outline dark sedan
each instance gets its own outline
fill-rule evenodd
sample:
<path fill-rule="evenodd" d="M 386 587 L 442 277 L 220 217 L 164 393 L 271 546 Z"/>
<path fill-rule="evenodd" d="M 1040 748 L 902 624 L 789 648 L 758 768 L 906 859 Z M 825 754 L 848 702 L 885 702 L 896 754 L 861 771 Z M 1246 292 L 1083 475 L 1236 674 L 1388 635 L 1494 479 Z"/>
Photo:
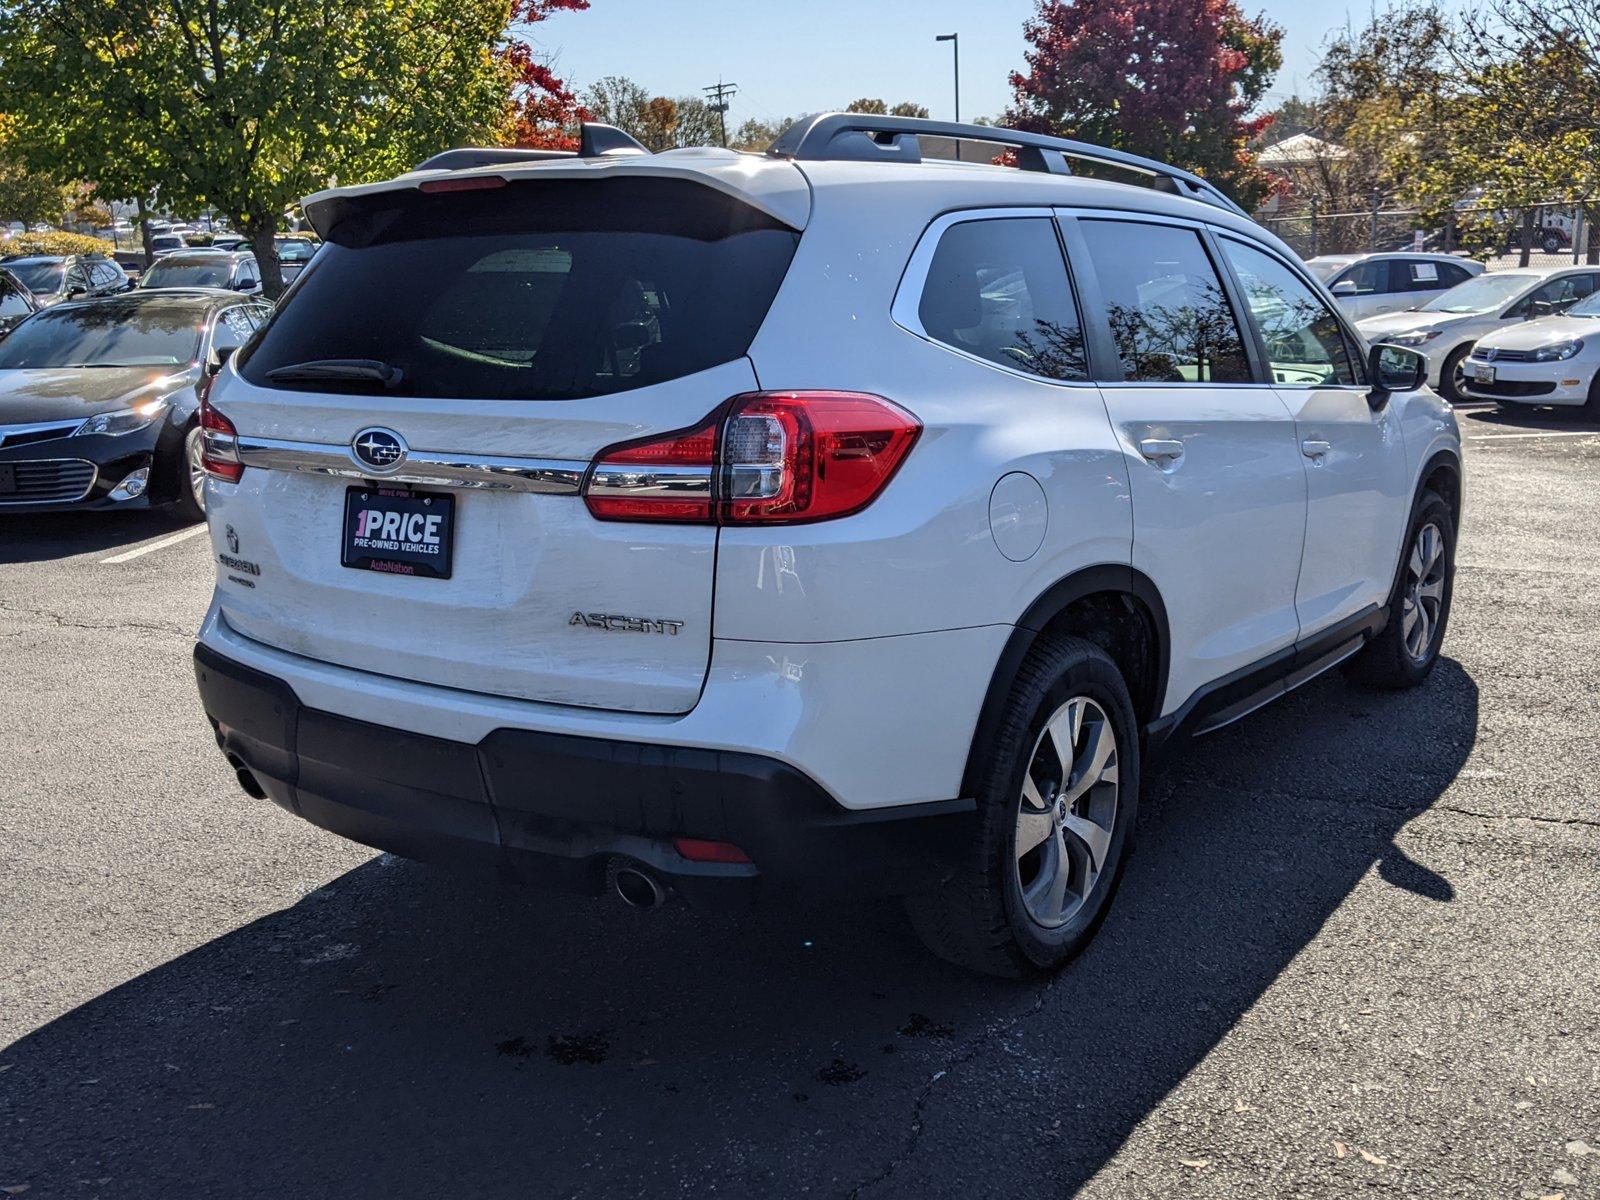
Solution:
<path fill-rule="evenodd" d="M 0 265 L 20 279 L 32 292 L 39 306 L 46 307 L 72 300 L 114 295 L 127 290 L 130 285 L 128 276 L 114 260 L 103 255 L 13 255 L 0 260 Z"/>
<path fill-rule="evenodd" d="M 141 289 L 202 288 L 222 288 L 248 295 L 261 294 L 261 282 L 254 255 L 248 252 L 235 252 L 204 248 L 176 252 L 157 259 L 137 284 Z"/>
<path fill-rule="evenodd" d="M 170 504 L 191 520 L 204 516 L 204 474 L 199 465 L 198 390 L 208 367 L 244 344 L 271 309 L 225 290 L 136 292 L 91 303 L 59 305 L 26 318 L 0 344 L 0 514 L 72 509 L 134 508 Z"/>

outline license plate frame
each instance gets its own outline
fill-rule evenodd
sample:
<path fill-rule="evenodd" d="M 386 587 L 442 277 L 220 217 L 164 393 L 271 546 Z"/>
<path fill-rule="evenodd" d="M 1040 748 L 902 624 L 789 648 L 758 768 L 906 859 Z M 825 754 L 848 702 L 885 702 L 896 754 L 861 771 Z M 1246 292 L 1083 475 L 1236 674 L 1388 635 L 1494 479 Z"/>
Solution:
<path fill-rule="evenodd" d="M 1472 380 L 1477 383 L 1484 384 L 1492 384 L 1496 382 L 1496 368 L 1491 365 L 1473 363 L 1472 368 Z"/>
<path fill-rule="evenodd" d="M 347 487 L 341 527 L 340 561 L 343 567 L 416 578 L 451 579 L 453 571 L 453 543 L 455 532 L 455 496 L 445 492 L 418 491 L 399 485 L 370 484 Z M 386 520 L 391 513 L 396 519 L 391 525 Z"/>

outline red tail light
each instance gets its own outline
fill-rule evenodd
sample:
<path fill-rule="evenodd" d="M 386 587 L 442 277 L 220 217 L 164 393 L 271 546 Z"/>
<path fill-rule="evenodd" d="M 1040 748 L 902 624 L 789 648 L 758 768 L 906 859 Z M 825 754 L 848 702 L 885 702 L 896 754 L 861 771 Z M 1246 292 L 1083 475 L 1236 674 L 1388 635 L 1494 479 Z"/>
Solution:
<path fill-rule="evenodd" d="M 679 837 L 673 840 L 674 847 L 681 856 L 692 861 L 701 862 L 747 864 L 752 861 L 744 851 L 736 845 L 728 842 Z"/>
<path fill-rule="evenodd" d="M 202 465 L 209 476 L 227 482 L 238 483 L 245 469 L 238 456 L 236 428 L 228 418 L 211 406 L 209 399 L 211 378 L 208 378 L 202 392 L 199 421 L 202 432 Z"/>
<path fill-rule="evenodd" d="M 918 439 L 922 426 L 914 416 L 884 398 L 862 393 L 809 391 L 752 393 L 736 397 L 696 429 L 614 446 L 602 452 L 584 493 L 591 512 L 601 520 L 676 521 L 738 525 L 814 522 L 849 515 L 867 507 L 883 490 Z"/>

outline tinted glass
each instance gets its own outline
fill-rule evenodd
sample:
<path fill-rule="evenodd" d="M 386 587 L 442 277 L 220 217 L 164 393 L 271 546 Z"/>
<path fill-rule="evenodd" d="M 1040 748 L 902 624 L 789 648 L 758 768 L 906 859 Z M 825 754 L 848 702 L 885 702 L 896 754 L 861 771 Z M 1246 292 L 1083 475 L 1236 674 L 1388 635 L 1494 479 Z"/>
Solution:
<path fill-rule="evenodd" d="M 1563 311 L 1596 291 L 1596 276 L 1584 274 L 1565 276 L 1550 282 L 1534 291 L 1525 303 L 1519 307 L 1519 315 L 1547 315 Z"/>
<path fill-rule="evenodd" d="M 1452 285 L 1445 282 L 1440 263 L 1426 260 L 1391 260 L 1392 290 L 1398 292 L 1423 291 L 1438 291 Z"/>
<path fill-rule="evenodd" d="M 1439 267 L 1442 286 L 1446 288 L 1454 287 L 1472 277 L 1472 273 L 1462 266 L 1450 263 L 1441 263 Z"/>
<path fill-rule="evenodd" d="M 122 281 L 121 273 L 109 263 L 95 263 L 90 268 L 90 275 L 91 281 L 96 288 L 112 288 L 120 285 Z"/>
<path fill-rule="evenodd" d="M 227 287 L 232 273 L 232 263 L 219 257 L 216 262 L 202 262 L 172 263 L 168 260 L 161 260 L 155 263 L 141 280 L 141 286 L 147 288 L 194 287 Z"/>
<path fill-rule="evenodd" d="M 1197 232 L 1173 226 L 1090 219 L 1080 221 L 1107 308 L 1106 314 L 1127 381 L 1180 383 L 1249 382 L 1250 374 L 1241 334 L 1225 293 Z"/>
<path fill-rule="evenodd" d="M 174 366 L 189 364 L 197 356 L 201 322 L 195 312 L 146 305 L 129 306 L 116 301 L 103 301 L 69 309 L 46 311 L 25 322 L 0 344 L 0 370 L 63 367 Z"/>
<path fill-rule="evenodd" d="M 58 293 L 61 289 L 65 264 L 61 260 L 51 261 L 19 262 L 5 264 L 6 268 L 36 295 L 48 295 Z"/>
<path fill-rule="evenodd" d="M 673 379 L 736 359 L 747 351 L 794 253 L 798 235 L 748 206 L 703 187 L 678 181 L 621 178 L 598 182 L 526 182 L 492 190 L 430 195 L 411 190 L 367 196 L 340 215 L 316 259 L 275 314 L 242 368 L 258 386 L 338 389 L 359 385 L 293 380 L 274 385 L 268 375 L 278 368 L 320 359 L 375 359 L 402 371 L 401 394 L 449 397 L 557 400 L 612 393 Z"/>
<path fill-rule="evenodd" d="M 919 303 L 919 317 L 926 333 L 935 340 L 993 362 L 1047 378 L 1086 380 L 1088 376 L 1083 334 L 1052 220 L 1041 217 L 970 221 L 954 225 L 941 236 Z"/>
<path fill-rule="evenodd" d="M 1263 339 L 1274 382 L 1292 386 L 1357 383 L 1356 371 L 1339 322 L 1317 296 L 1282 263 L 1265 253 L 1227 238 L 1221 242 L 1244 290 L 1251 316 Z"/>
<path fill-rule="evenodd" d="M 4 275 L 0 273 L 0 319 L 13 319 L 27 315 L 32 309 L 21 288 Z"/>
<path fill-rule="evenodd" d="M 1353 267 L 1341 277 L 1340 282 L 1349 281 L 1355 285 L 1357 295 L 1381 294 L 1395 289 L 1390 283 L 1388 262 L 1380 260 L 1360 263 Z"/>
<path fill-rule="evenodd" d="M 297 239 L 278 242 L 276 246 L 277 254 L 280 262 L 305 263 L 312 257 L 316 248 L 308 241 Z"/>
<path fill-rule="evenodd" d="M 212 350 L 236 349 L 245 343 L 255 331 L 255 324 L 243 305 L 225 310 L 216 317 L 212 339 Z"/>

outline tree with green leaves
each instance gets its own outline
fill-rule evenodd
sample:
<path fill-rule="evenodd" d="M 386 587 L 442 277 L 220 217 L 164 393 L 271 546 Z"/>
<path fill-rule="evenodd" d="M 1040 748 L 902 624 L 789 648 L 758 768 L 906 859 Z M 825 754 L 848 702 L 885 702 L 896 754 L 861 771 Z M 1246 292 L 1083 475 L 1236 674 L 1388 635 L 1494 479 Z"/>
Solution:
<path fill-rule="evenodd" d="M 1600 10 L 1585 0 L 1497 0 L 1489 8 L 1468 13 L 1448 45 L 1456 83 L 1426 138 L 1403 147 L 1413 200 L 1434 212 L 1445 212 L 1470 196 L 1482 223 L 1493 224 L 1512 211 L 1554 201 L 1570 204 L 1600 198 Z M 1600 219 L 1600 210 L 1590 205 L 1590 222 Z"/>
<path fill-rule="evenodd" d="M 269 296 L 282 288 L 273 238 L 284 210 L 301 196 L 338 181 L 349 182 L 400 172 L 432 152 L 466 140 L 498 140 L 510 120 L 508 66 L 498 55 L 510 13 L 504 0 L 440 0 L 374 5 L 358 0 L 135 0 L 91 4 L 78 0 L 0 0 L 0 92 L 15 123 L 13 146 L 20 159 L 48 175 L 92 180 L 102 195 L 127 196 L 183 213 L 211 206 L 228 215 L 251 240 Z"/>

